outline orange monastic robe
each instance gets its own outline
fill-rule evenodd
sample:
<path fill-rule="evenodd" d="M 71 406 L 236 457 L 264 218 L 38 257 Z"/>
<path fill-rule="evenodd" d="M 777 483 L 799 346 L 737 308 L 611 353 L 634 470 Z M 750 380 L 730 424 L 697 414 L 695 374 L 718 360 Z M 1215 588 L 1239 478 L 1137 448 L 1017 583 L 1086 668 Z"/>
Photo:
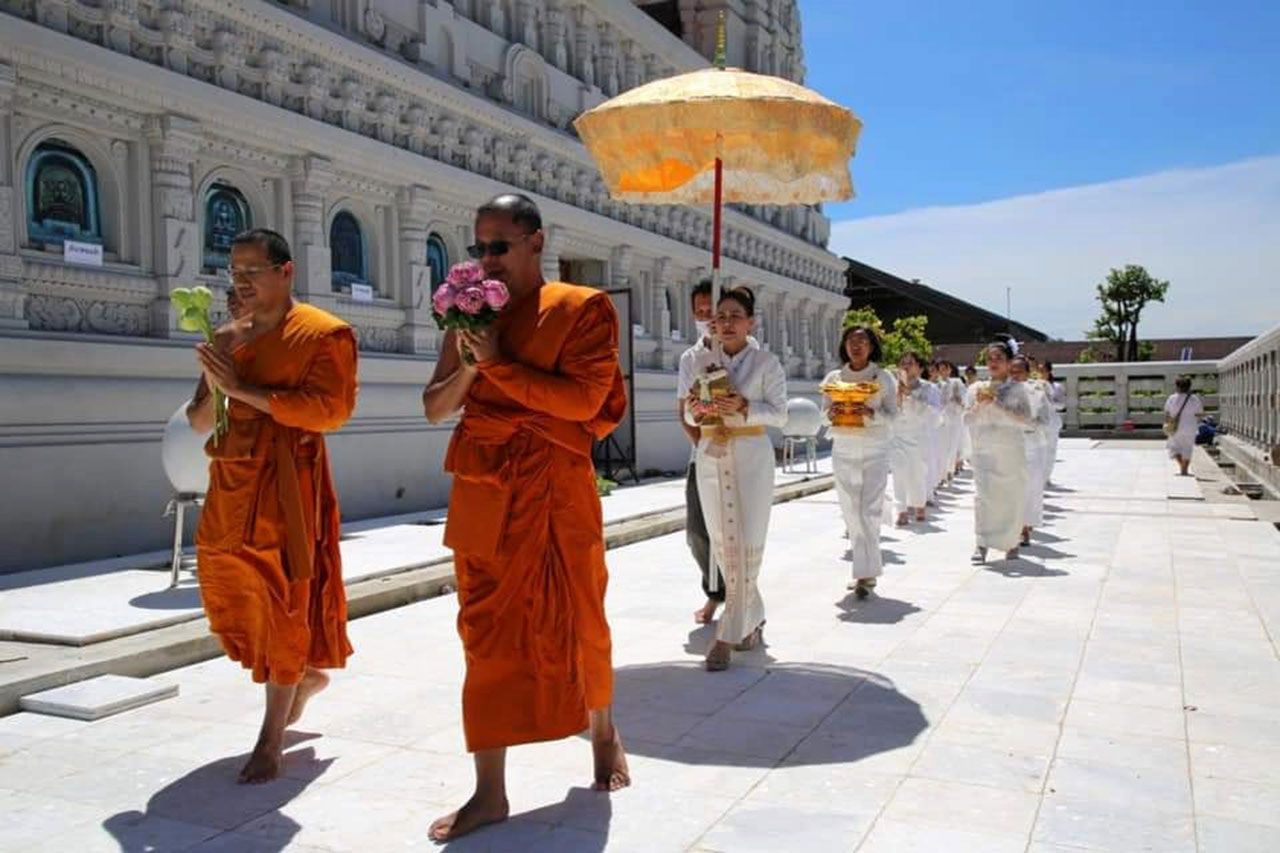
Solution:
<path fill-rule="evenodd" d="M 481 364 L 448 450 L 445 467 L 454 477 L 444 541 L 455 553 L 460 611 L 457 621 L 468 665 L 463 690 L 464 731 L 470 751 L 566 737 L 587 727 L 587 711 L 611 704 L 613 680 L 610 633 L 603 606 L 607 580 L 602 514 L 591 456 L 592 441 L 607 435 L 625 415 L 626 395 L 618 360 L 618 322 L 610 297 L 599 290 L 553 282 L 503 312 L 498 321 L 503 357 Z"/>
<path fill-rule="evenodd" d="M 299 682 L 307 667 L 340 668 L 352 650 L 346 634 L 347 611 L 339 551 L 340 513 L 322 433 L 339 428 L 352 414 L 356 397 L 356 344 L 352 327 L 316 307 L 296 302 L 279 327 L 233 351 L 238 376 L 249 384 L 272 389 L 269 415 L 235 400 L 229 405 L 230 431 L 215 445 L 211 439 L 206 449 L 211 458 L 209 487 L 197 534 L 198 577 L 205 611 L 228 656 L 252 671 L 254 681 L 285 685 Z"/>

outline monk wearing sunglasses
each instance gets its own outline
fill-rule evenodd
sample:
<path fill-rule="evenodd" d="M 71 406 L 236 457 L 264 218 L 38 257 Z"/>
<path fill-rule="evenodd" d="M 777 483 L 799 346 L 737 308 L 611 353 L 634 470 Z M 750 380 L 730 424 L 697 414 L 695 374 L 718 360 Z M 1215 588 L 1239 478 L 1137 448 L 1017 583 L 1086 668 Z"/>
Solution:
<path fill-rule="evenodd" d="M 611 713 L 613 681 L 610 632 L 603 607 L 607 577 L 602 517 L 591 456 L 592 442 L 608 435 L 624 418 L 627 402 L 618 351 L 618 320 L 609 295 L 595 289 L 542 280 L 543 227 L 537 206 L 526 196 L 508 193 L 478 208 L 475 224 L 476 243 L 468 252 L 483 264 L 486 277 L 505 282 L 512 298 L 495 323 L 486 329 L 448 333 L 434 374 L 424 393 L 425 415 L 434 424 L 461 413 L 444 464 L 453 477 L 445 541 L 453 551 L 458 584 L 459 630 L 467 663 L 462 698 L 464 734 L 476 767 L 476 792 L 459 810 L 436 821 L 429 830 L 433 841 L 449 841 L 509 815 L 504 776 L 506 751 L 509 746 L 563 738 L 590 728 L 596 789 L 608 792 L 630 784 L 627 762 Z M 461 357 L 464 344 L 475 363 Z"/>

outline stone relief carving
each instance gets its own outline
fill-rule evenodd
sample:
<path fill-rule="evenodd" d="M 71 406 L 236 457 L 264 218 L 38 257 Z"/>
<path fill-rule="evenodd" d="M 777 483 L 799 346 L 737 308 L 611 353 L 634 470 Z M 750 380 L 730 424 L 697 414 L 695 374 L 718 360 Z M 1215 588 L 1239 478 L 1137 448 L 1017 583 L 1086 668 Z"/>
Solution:
<path fill-rule="evenodd" d="M 400 352 L 401 337 L 399 329 L 380 327 L 374 327 L 355 325 L 355 330 L 359 350 L 375 352 Z"/>
<path fill-rule="evenodd" d="M 84 332 L 114 335 L 145 336 L 149 330 L 149 314 L 147 306 L 104 301 L 51 296 L 43 294 L 30 294 L 27 299 L 26 311 L 30 327 L 38 330 Z"/>

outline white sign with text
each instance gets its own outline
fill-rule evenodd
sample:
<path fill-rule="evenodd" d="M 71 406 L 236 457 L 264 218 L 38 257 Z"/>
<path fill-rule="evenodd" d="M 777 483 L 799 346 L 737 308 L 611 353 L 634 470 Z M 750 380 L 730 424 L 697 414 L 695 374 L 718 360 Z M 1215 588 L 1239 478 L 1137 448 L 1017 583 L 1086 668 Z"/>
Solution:
<path fill-rule="evenodd" d="M 374 299 L 374 291 L 371 285 L 365 284 L 354 283 L 350 285 L 352 300 L 358 302 L 372 302 Z"/>
<path fill-rule="evenodd" d="M 104 260 L 102 245 L 69 240 L 64 240 L 64 261 L 73 264 L 102 267 Z"/>

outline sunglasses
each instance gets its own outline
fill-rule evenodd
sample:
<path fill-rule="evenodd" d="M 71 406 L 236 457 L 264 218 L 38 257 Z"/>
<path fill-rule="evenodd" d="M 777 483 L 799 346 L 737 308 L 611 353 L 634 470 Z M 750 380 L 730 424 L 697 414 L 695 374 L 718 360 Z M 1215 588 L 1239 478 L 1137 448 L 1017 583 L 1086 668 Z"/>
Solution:
<path fill-rule="evenodd" d="M 230 284 L 243 283 L 247 284 L 252 282 L 258 275 L 264 272 L 280 268 L 285 264 L 278 263 L 263 267 L 234 269 L 230 268 L 225 269 L 224 275 Z"/>
<path fill-rule="evenodd" d="M 502 240 L 495 240 L 487 243 L 478 242 L 465 248 L 470 258 L 480 260 L 487 256 L 499 257 L 508 253 L 512 247 L 514 241 Z M 519 239 L 527 238 L 531 234 L 522 234 Z"/>

